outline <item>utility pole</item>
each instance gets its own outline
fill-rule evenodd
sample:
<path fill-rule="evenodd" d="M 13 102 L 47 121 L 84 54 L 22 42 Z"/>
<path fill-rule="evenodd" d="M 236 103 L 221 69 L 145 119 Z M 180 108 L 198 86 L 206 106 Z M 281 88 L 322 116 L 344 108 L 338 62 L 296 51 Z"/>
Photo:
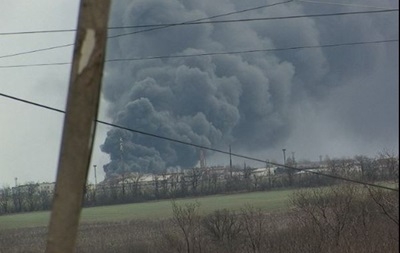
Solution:
<path fill-rule="evenodd" d="M 96 198 L 97 184 L 97 180 L 96 169 L 97 165 L 93 165 L 94 169 L 94 176 L 95 180 L 93 192 L 93 200 L 95 204 L 96 202 Z"/>
<path fill-rule="evenodd" d="M 267 170 L 268 182 L 268 186 L 270 190 L 271 188 L 271 168 L 269 166 L 269 159 L 266 159 L 266 168 L 268 171 Z"/>
<path fill-rule="evenodd" d="M 97 180 L 96 169 L 97 165 L 93 165 L 94 169 L 95 184 L 95 191 L 97 187 Z"/>
<path fill-rule="evenodd" d="M 229 145 L 229 150 L 230 164 L 230 177 L 232 177 L 232 162 L 231 149 L 231 145 Z"/>
<path fill-rule="evenodd" d="M 90 162 L 96 126 L 95 120 L 97 116 L 106 45 L 108 16 L 110 7 L 110 0 L 81 0 L 80 5 L 77 30 L 75 40 L 74 52 L 71 70 L 65 118 L 58 167 L 57 176 L 47 237 L 46 253 L 65 253 L 74 252 L 82 203 Z"/>
<path fill-rule="evenodd" d="M 122 172 L 122 193 L 123 199 L 125 196 L 125 186 L 126 176 L 124 159 L 123 154 L 124 150 L 123 145 L 123 140 L 121 136 L 120 139 L 120 144 L 119 142 L 120 150 L 120 164 Z"/>
<path fill-rule="evenodd" d="M 18 185 L 18 182 L 17 184 L 18 179 L 19 178 L 15 177 L 15 187 L 19 186 Z"/>
<path fill-rule="evenodd" d="M 295 165 L 295 152 L 291 152 L 292 156 L 292 161 L 294 167 Z"/>
<path fill-rule="evenodd" d="M 286 165 L 286 152 L 285 154 L 286 150 L 287 149 L 282 149 L 283 153 L 283 161 L 284 159 L 283 165 Z"/>

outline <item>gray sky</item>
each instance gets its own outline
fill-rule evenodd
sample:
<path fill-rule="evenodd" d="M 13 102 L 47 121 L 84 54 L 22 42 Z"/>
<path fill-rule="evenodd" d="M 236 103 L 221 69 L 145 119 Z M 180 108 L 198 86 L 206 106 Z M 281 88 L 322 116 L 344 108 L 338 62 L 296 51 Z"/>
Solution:
<path fill-rule="evenodd" d="M 234 151 L 252 155 L 258 158 L 281 159 L 281 149 L 286 148 L 288 152 L 295 152 L 297 159 L 317 160 L 320 155 L 334 157 L 349 157 L 359 154 L 373 156 L 385 148 L 398 153 L 399 102 L 398 91 L 398 43 L 320 50 L 307 50 L 283 52 L 265 56 L 218 59 L 210 59 L 220 70 L 214 73 L 214 82 L 219 82 L 222 73 L 227 76 L 230 70 L 218 66 L 237 64 L 243 74 L 244 62 L 265 70 L 264 74 L 270 83 L 272 110 L 279 108 L 279 120 L 286 126 L 284 132 L 276 131 L 275 139 L 266 134 L 265 139 L 274 144 L 264 148 L 237 145 Z M 269 23 L 235 24 L 222 28 L 217 25 L 188 29 L 185 34 L 192 31 L 191 42 L 179 34 L 179 28 L 162 33 L 162 38 L 172 43 L 167 44 L 155 36 L 147 35 L 110 42 L 109 57 L 159 55 L 184 52 L 190 48 L 206 51 L 225 51 L 286 46 L 363 41 L 398 38 L 398 14 L 378 14 L 336 19 L 310 19 Z M 54 181 L 58 159 L 63 119 L 64 115 L 0 97 L 0 123 L 1 127 L 0 164 L 0 185 L 13 185 L 16 176 L 19 183 L 30 181 Z M 0 69 L 0 92 L 60 109 L 64 109 L 67 92 L 69 65 L 43 67 Z M 55 1 L 46 0 L 30 1 L 0 1 L 0 32 L 63 29 L 76 28 L 78 1 L 65 0 Z M 161 11 L 154 8 L 160 1 L 136 1 L 133 5 L 121 0 L 113 10 L 112 24 L 149 23 L 172 21 L 178 17 L 183 21 L 265 4 L 265 1 L 203 1 L 203 5 L 187 0 L 184 7 L 176 0 L 165 1 L 162 9 L 167 10 L 172 17 L 157 15 Z M 74 41 L 74 33 L 0 36 L 0 56 L 15 53 L 70 43 Z M 230 18 L 290 15 L 310 13 L 371 10 L 367 8 L 307 3 L 298 3 L 242 16 L 234 16 Z M 0 59 L 0 66 L 18 64 L 57 62 L 70 62 L 72 55 L 72 47 Z M 109 162 L 108 155 L 101 152 L 99 147 L 106 139 L 107 128 L 99 125 L 94 149 L 92 165 L 97 164 L 98 182 L 105 177 L 101 167 Z M 115 113 L 123 111 L 125 105 L 117 105 L 106 91 L 107 102 L 103 97 L 100 119 L 110 121 L 115 120 Z M 104 86 L 111 89 L 131 78 L 139 82 L 140 75 L 124 71 L 121 79 L 116 78 L 121 74 L 116 68 L 105 69 L 110 78 Z M 397 1 L 359 1 L 364 5 L 398 8 Z M 169 66 L 200 66 L 202 62 L 168 62 Z M 266 121 L 272 129 L 278 129 L 279 124 L 275 124 L 269 113 Z M 216 155 L 208 162 L 223 163 L 226 159 Z M 233 133 L 225 138 L 249 138 L 253 137 Z M 140 67 L 153 75 L 158 74 L 146 64 Z M 238 115 L 251 115 L 251 108 L 243 108 L 244 113 Z M 238 75 L 237 79 L 243 84 L 247 77 Z M 130 14 L 139 15 L 143 9 L 144 16 L 131 18 Z M 93 182 L 93 168 L 88 179 Z M 173 35 L 175 39 L 168 39 L 167 34 Z M 238 127 L 246 128 L 245 124 L 238 124 Z M 175 13 L 175 6 L 182 8 Z M 112 113 L 107 113 L 107 107 Z"/>

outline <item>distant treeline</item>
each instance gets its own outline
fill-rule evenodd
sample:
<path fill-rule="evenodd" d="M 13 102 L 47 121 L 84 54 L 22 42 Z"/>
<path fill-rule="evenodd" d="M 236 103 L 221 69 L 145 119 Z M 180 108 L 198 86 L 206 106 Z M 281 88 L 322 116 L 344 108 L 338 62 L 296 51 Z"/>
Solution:
<path fill-rule="evenodd" d="M 305 171 L 299 172 L 295 170 L 282 168 L 275 169 L 275 173 L 254 173 L 255 169 L 248 167 L 220 170 L 193 168 L 182 173 L 153 175 L 152 181 L 141 181 L 141 175 L 123 175 L 113 180 L 108 180 L 96 186 L 91 185 L 86 187 L 83 202 L 83 206 L 94 206 L 141 202 L 153 200 L 228 193 L 252 191 L 262 191 L 283 188 L 296 188 L 326 186 L 337 184 L 340 180 L 321 175 L 311 174 Z M 399 172 L 399 157 L 386 153 L 380 155 L 376 158 L 370 158 L 363 156 L 357 156 L 352 159 L 325 159 L 324 166 L 312 170 L 325 174 L 335 175 L 351 179 L 361 180 L 368 182 L 394 180 L 398 180 Z M 38 183 L 31 183 L 16 187 L 3 187 L 0 191 L 0 214 L 50 210 L 53 191 L 48 189 L 43 189 Z M 286 164 L 296 168 L 296 164 L 288 160 Z"/>

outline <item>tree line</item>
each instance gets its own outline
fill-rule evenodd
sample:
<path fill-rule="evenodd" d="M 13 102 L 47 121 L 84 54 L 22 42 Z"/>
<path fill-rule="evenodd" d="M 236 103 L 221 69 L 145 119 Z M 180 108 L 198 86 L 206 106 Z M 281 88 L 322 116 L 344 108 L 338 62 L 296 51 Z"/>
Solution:
<path fill-rule="evenodd" d="M 188 170 L 184 173 L 166 174 L 168 173 L 154 174 L 152 180 L 147 182 L 141 181 L 142 174 L 124 175 L 117 179 L 109 180 L 96 186 L 90 185 L 86 186 L 83 206 L 94 206 L 141 202 L 150 200 L 175 198 L 250 191 L 262 191 L 283 188 L 296 188 L 326 186 L 338 184 L 338 180 L 320 175 L 305 173 L 298 173 L 292 169 L 279 168 L 273 173 L 266 174 L 254 173 L 254 169 L 247 166 L 240 168 L 236 166 L 232 169 L 219 170 L 195 168 Z M 371 182 L 393 180 L 397 180 L 399 175 L 399 157 L 384 151 L 375 158 L 371 158 L 364 156 L 356 156 L 352 159 L 325 159 L 322 173 Z M 22 186 L 16 187 L 6 186 L 0 189 L 0 214 L 50 210 L 53 192 L 39 187 L 39 183 L 29 183 Z M 289 159 L 285 162 L 288 166 L 297 167 L 296 161 Z"/>

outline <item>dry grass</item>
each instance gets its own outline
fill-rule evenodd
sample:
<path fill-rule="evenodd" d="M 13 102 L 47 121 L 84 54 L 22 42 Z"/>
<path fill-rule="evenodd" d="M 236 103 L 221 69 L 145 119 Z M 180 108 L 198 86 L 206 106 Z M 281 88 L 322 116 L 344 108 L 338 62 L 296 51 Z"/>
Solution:
<path fill-rule="evenodd" d="M 77 252 L 81 253 L 88 252 L 156 252 L 154 248 L 154 242 L 160 234 L 160 225 L 163 221 L 138 220 L 127 222 L 99 223 L 82 224 L 79 229 L 79 233 L 77 243 Z M 47 229 L 46 227 L 37 227 L 35 228 L 25 228 L 0 231 L 0 253 L 44 252 L 45 248 Z"/>

